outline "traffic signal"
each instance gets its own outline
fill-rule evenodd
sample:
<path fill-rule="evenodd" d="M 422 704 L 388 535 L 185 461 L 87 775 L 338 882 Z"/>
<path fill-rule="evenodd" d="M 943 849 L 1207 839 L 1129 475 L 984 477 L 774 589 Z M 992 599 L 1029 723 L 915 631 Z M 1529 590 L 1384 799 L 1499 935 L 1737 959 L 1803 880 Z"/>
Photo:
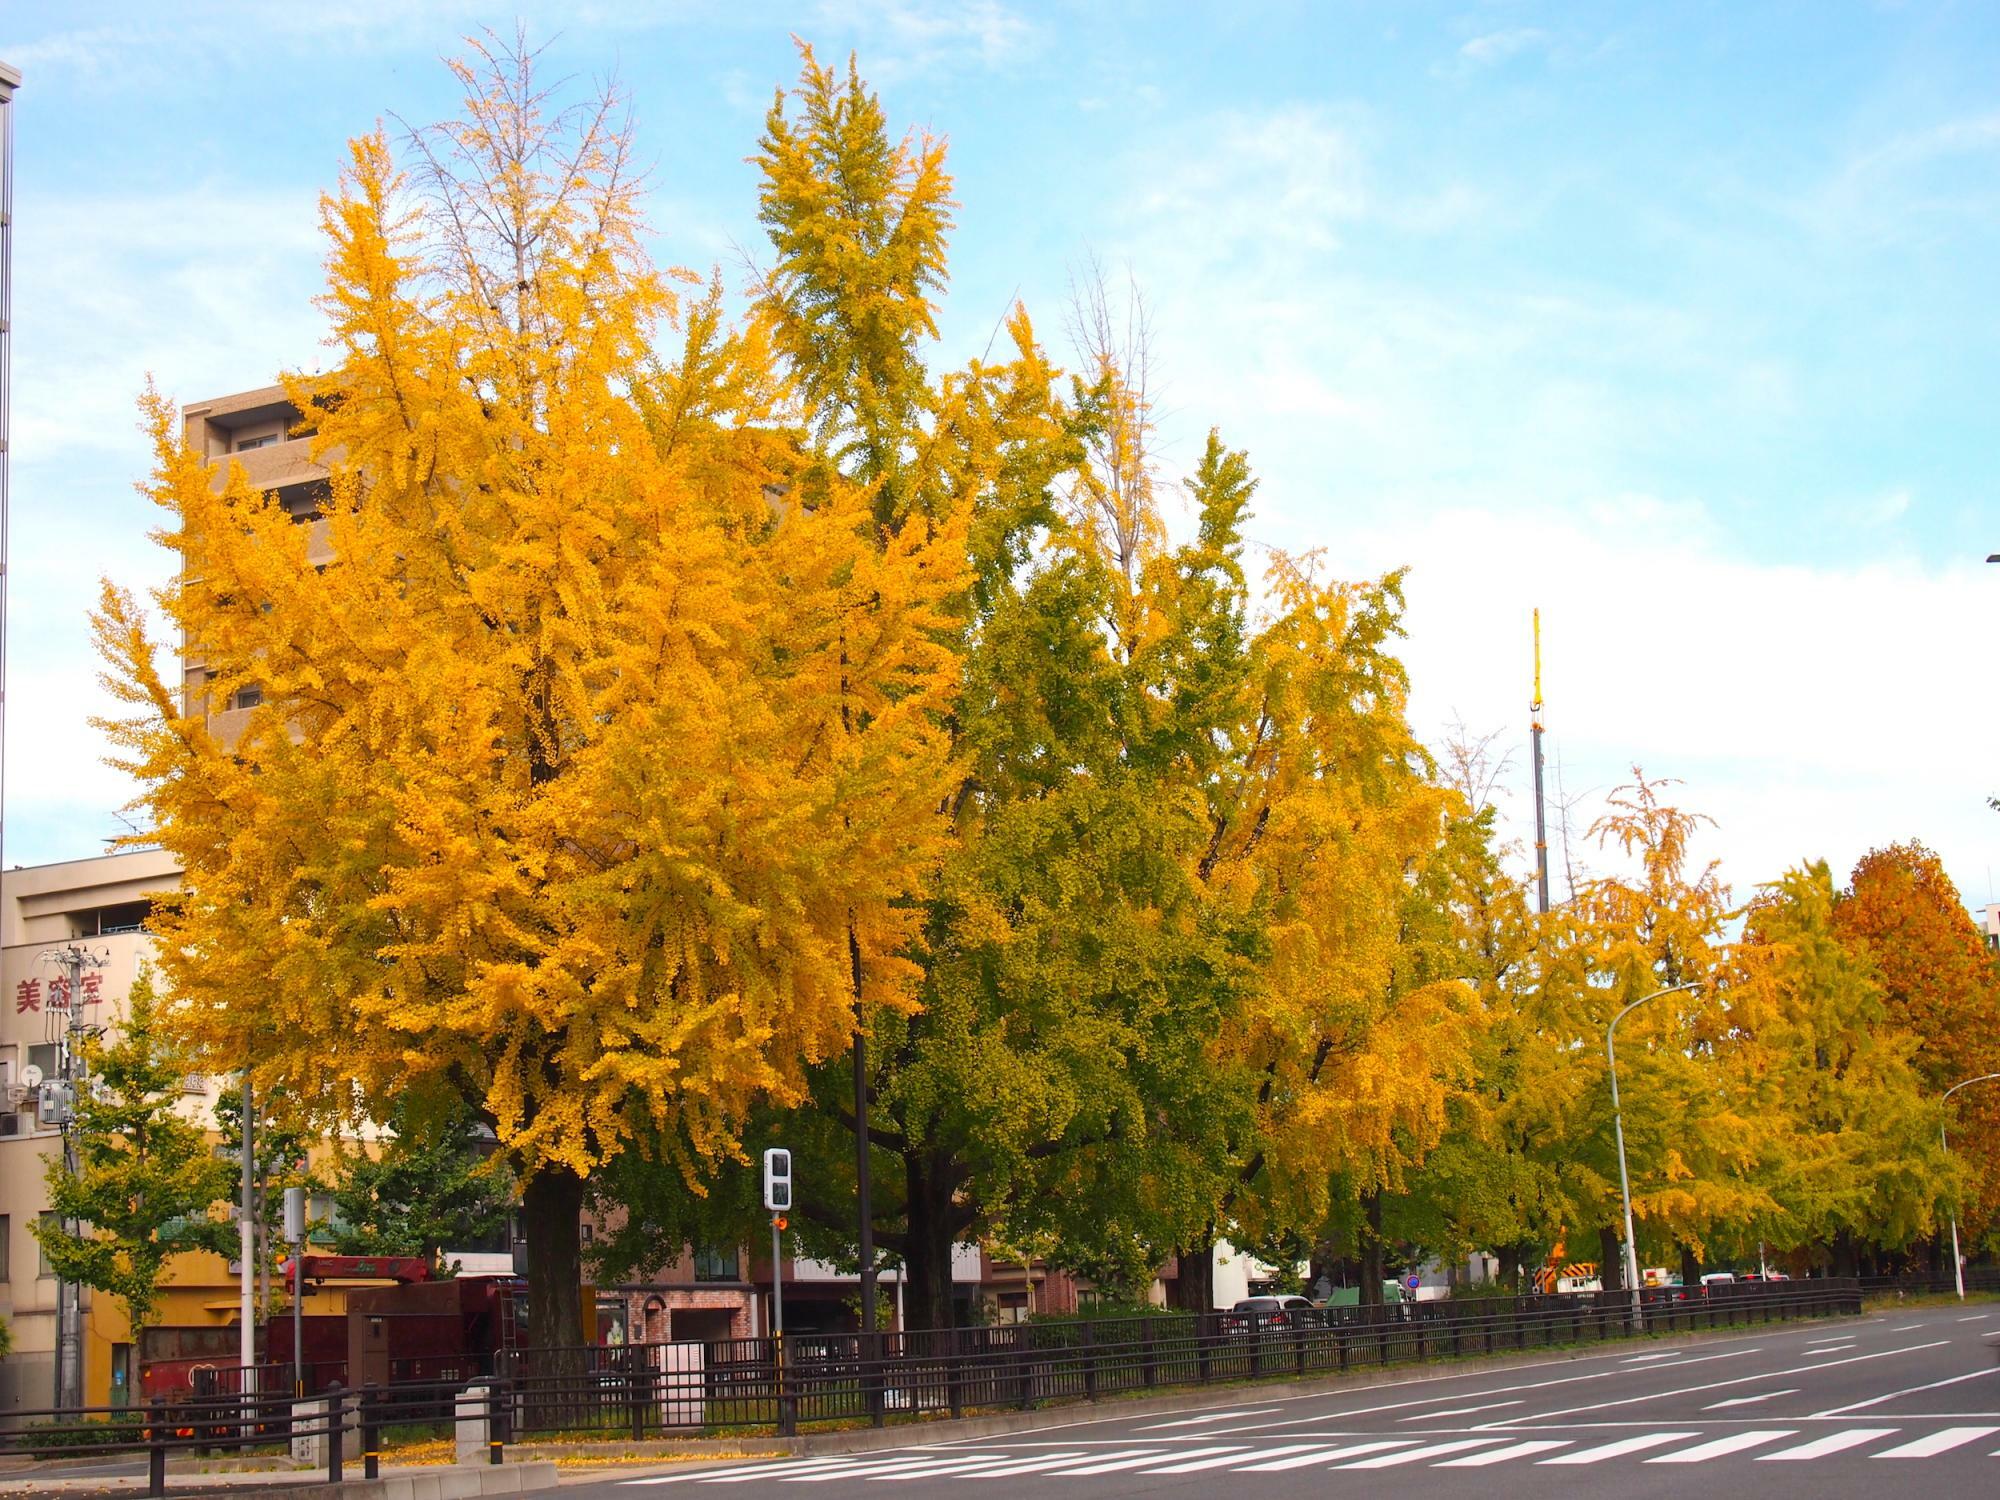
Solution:
<path fill-rule="evenodd" d="M 791 1156 L 789 1150 L 782 1148 L 770 1148 L 765 1151 L 763 1160 L 764 1164 L 763 1198 L 765 1207 L 773 1212 L 788 1211 L 792 1206 Z"/>

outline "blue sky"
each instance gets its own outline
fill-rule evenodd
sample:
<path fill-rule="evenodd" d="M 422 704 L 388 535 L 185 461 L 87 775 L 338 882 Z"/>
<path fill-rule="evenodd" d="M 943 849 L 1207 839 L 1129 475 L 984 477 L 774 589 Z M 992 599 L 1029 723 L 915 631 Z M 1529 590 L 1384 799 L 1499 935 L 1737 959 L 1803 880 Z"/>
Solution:
<path fill-rule="evenodd" d="M 1970 901 L 1986 901 L 2000 856 L 2000 707 L 1991 660 L 2000 625 L 2000 507 L 1993 461 L 2000 336 L 2000 7 L 1988 5 L 1054 4 L 845 0 L 790 6 L 738 3 L 521 5 L 559 73 L 618 73 L 634 97 L 661 259 L 737 273 L 759 247 L 749 154 L 772 89 L 795 74 L 791 32 L 834 54 L 854 47 L 894 120 L 947 135 L 962 204 L 940 360 L 976 354 L 1015 295 L 1057 344 L 1069 276 L 1088 255 L 1138 282 L 1155 311 L 1165 465 L 1172 474 L 1216 423 L 1264 475 L 1254 536 L 1352 574 L 1409 564 L 1414 713 L 1431 736 L 1453 720 L 1524 743 L 1531 606 L 1544 610 L 1550 729 L 1579 827 L 1635 761 L 1719 821 L 1705 845 L 1740 891 L 1809 855 L 1846 869 L 1868 845 L 1919 836 L 1942 851 Z M 337 173 L 343 140 L 389 114 L 422 123 L 454 106 L 439 55 L 513 13 L 458 3 L 42 5 L 0 0 L 0 54 L 28 75 L 18 102 L 13 544 L 5 859 L 16 864 L 97 850 L 128 790 L 97 765 L 87 716 L 100 708 L 82 616 L 99 575 L 157 580 L 132 402 L 147 373 L 184 400 L 244 387 L 317 358 L 315 194 Z"/>

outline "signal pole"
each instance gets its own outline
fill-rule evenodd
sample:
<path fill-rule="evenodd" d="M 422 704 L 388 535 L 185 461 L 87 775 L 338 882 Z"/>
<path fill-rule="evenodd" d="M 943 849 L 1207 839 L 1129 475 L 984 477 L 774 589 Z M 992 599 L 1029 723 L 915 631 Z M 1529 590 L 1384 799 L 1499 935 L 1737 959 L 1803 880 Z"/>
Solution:
<path fill-rule="evenodd" d="M 1545 915 L 1549 910 L 1548 852 L 1545 816 L 1543 738 L 1539 608 L 1533 610 L 1533 692 L 1531 704 L 1531 727 L 1535 828 L 1535 843 L 1538 911 Z"/>

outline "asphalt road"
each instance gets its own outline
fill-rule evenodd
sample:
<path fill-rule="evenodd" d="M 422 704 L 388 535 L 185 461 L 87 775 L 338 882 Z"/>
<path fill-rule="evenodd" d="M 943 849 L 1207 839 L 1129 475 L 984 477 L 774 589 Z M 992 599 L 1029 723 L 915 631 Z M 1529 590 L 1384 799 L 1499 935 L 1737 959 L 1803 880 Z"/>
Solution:
<path fill-rule="evenodd" d="M 1558 1497 L 1748 1495 L 1757 1500 L 1862 1496 L 1940 1500 L 2000 1496 L 2000 1307 L 1973 1305 L 1823 1324 L 1772 1325 L 1753 1334 L 1442 1374 L 1276 1401 L 1232 1391 L 1230 1404 L 1160 1416 L 1101 1416 L 1019 1435 L 812 1459 L 765 1460 L 565 1486 L 567 1500 L 652 1500 L 646 1488 L 692 1486 L 747 1500 L 778 1495 L 826 1500 L 924 1500 L 969 1494 L 1054 1500 L 1226 1495 L 1232 1500 L 1479 1496 L 1496 1490 Z"/>

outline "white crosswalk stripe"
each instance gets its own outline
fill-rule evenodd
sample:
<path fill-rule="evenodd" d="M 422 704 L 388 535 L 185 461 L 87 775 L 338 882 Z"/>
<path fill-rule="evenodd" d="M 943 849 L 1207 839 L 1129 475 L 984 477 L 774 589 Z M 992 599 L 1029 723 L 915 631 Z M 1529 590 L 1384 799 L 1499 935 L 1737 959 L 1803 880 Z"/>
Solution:
<path fill-rule="evenodd" d="M 1439 1444 L 1431 1444 L 1412 1451 L 1386 1454 L 1336 1466 L 1340 1470 L 1374 1470 L 1421 1462 L 1448 1454 L 1480 1447 L 1488 1447 L 1505 1440 L 1498 1438 L 1460 1440 Z"/>
<path fill-rule="evenodd" d="M 1368 1471 L 1419 1465 L 1455 1469 L 1479 1469 L 1510 1464 L 1590 1465 L 1633 1456 L 1646 1464 L 1698 1464 L 1742 1454 L 1758 1461 L 1811 1462 L 1843 1455 L 1866 1459 L 1869 1448 L 1907 1432 L 1898 1427 L 1855 1427 L 1826 1431 L 1785 1446 L 1771 1446 L 1803 1435 L 1795 1428 L 1708 1432 L 1676 1429 L 1641 1433 L 1578 1449 L 1578 1437 L 1546 1437 L 1518 1431 L 1446 1440 L 1369 1436 L 1262 1446 L 1240 1443 L 1176 1448 L 1170 1442 L 1124 1449 L 1071 1447 L 1057 1451 L 1011 1448 L 929 1448 L 801 1459 L 778 1458 L 618 1481 L 624 1485 L 781 1483 L 808 1484 L 854 1480 L 890 1484 L 929 1480 L 986 1480 L 1033 1474 L 1057 1479 L 1128 1473 L 1143 1477 L 1217 1473 L 1244 1474 L 1282 1473 L 1309 1468 Z M 2000 1433 L 2000 1426 L 1953 1426 L 1934 1430 L 1871 1453 L 1878 1458 L 1923 1459 L 1957 1451 Z"/>
<path fill-rule="evenodd" d="M 1924 1458 L 1945 1452 L 1999 1432 L 2000 1428 L 1988 1426 L 1972 1427 L 1951 1427 L 1876 1454 L 1877 1458 Z"/>
<path fill-rule="evenodd" d="M 1406 1449 L 1416 1446 L 1418 1439 L 1383 1440 L 1333 1447 L 1321 1447 L 1312 1452 L 1268 1462 L 1248 1463 L 1235 1472 L 1248 1473 L 1282 1472 L 1390 1449 Z"/>
<path fill-rule="evenodd" d="M 1074 1468 L 1066 1472 L 1071 1475 L 1082 1476 L 1123 1471 L 1138 1468 L 1147 1464 L 1228 1452 L 1240 1453 L 1245 1452 L 1239 1444 L 1228 1447 L 1212 1447 L 1187 1450 L 1177 1453 L 1162 1451 L 1147 1455 L 1100 1462 Z"/>
<path fill-rule="evenodd" d="M 1698 1437 L 1696 1432 L 1664 1432 L 1647 1434 L 1619 1440 L 1596 1447 L 1541 1460 L 1542 1465 L 1580 1465 L 1597 1463 L 1658 1447 L 1677 1441 Z"/>
<path fill-rule="evenodd" d="M 983 1479 L 1031 1473 L 1074 1463 L 1087 1457 L 1085 1453 L 1072 1451 L 997 1463 L 990 1461 L 986 1464 L 957 1470 L 957 1477 Z"/>
<path fill-rule="evenodd" d="M 1452 1459 L 1435 1466 L 1441 1468 L 1482 1467 L 1571 1446 L 1571 1440 L 1536 1440 L 1511 1445 L 1499 1449 Z"/>
<path fill-rule="evenodd" d="M 699 1468 L 686 1472 L 649 1476 L 621 1481 L 625 1485 L 650 1486 L 698 1481 L 709 1482 L 736 1482 L 766 1476 L 779 1466 L 790 1472 L 809 1472 L 831 1467 L 846 1467 L 855 1464 L 854 1458 L 842 1456 L 810 1460 L 760 1460 L 755 1463 L 719 1469 Z"/>
<path fill-rule="evenodd" d="M 1894 1435 L 1897 1429 L 1864 1428 L 1845 1430 L 1776 1452 L 1758 1455 L 1756 1461 L 1804 1461 L 1813 1460 L 1860 1446 L 1876 1439 Z"/>
<path fill-rule="evenodd" d="M 972 1454 L 943 1454 L 932 1452 L 918 1455 L 907 1455 L 878 1463 L 864 1463 L 841 1469 L 802 1474 L 774 1473 L 772 1477 L 786 1483 L 816 1483 L 845 1478 L 874 1477 L 893 1473 L 908 1468 L 935 1464 L 942 1458 L 958 1457 L 976 1461 L 980 1459 L 998 1459 L 1008 1456 L 1002 1453 Z"/>
<path fill-rule="evenodd" d="M 1249 1453 L 1238 1453 L 1177 1463 L 1148 1470 L 1150 1474 L 1168 1475 L 1201 1472 L 1213 1469 L 1234 1466 L 1252 1458 L 1277 1460 L 1289 1455 L 1304 1453 L 1324 1453 L 1327 1444 L 1293 1444 Z"/>
<path fill-rule="evenodd" d="M 1649 1464 L 1676 1464 L 1704 1462 L 1795 1435 L 1794 1429 L 1773 1429 L 1769 1430 L 1755 1430 L 1733 1434 L 1645 1460 Z"/>

